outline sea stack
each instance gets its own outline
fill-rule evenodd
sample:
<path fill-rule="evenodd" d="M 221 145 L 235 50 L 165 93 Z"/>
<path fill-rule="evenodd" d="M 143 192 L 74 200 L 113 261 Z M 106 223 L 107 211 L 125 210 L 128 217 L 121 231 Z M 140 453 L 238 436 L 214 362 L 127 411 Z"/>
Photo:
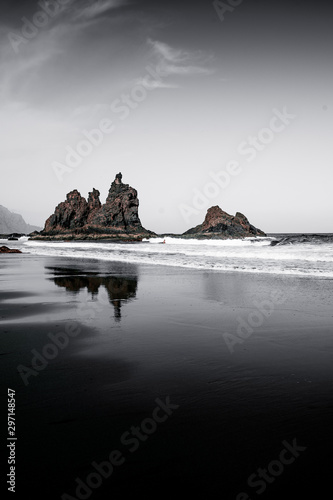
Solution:
<path fill-rule="evenodd" d="M 195 238 L 223 239 L 242 238 L 258 236 L 267 236 L 264 232 L 254 227 L 242 213 L 238 212 L 233 216 L 224 211 L 218 206 L 214 206 L 208 209 L 204 222 L 202 224 L 190 229 L 183 234 L 183 236 Z"/>
<path fill-rule="evenodd" d="M 88 202 L 76 189 L 67 194 L 66 200 L 57 206 L 54 213 L 47 220 L 43 231 L 31 239 L 87 239 L 114 238 L 122 240 L 139 240 L 156 234 L 147 230 L 142 225 L 138 213 L 139 202 L 136 190 L 128 185 L 122 183 L 122 174 L 118 173 L 110 188 L 105 204 L 100 204 L 100 192 L 95 188 L 89 193 Z"/>

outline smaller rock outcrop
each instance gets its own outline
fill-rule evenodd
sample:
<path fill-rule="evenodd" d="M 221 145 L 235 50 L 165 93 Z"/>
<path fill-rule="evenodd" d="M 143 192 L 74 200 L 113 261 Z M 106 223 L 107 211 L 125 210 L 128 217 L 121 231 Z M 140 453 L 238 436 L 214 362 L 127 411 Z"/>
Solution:
<path fill-rule="evenodd" d="M 203 223 L 183 233 L 183 236 L 187 236 L 209 238 L 229 239 L 230 238 L 241 238 L 259 236 L 267 236 L 264 232 L 252 225 L 242 213 L 238 212 L 233 216 L 224 211 L 219 206 L 215 206 L 208 209 L 205 219 Z"/>
<path fill-rule="evenodd" d="M 17 249 L 11 249 L 5 246 L 1 246 L 0 249 L 0 253 L 16 253 L 14 254 L 21 253 L 19 254 L 23 253 L 19 250 Z"/>

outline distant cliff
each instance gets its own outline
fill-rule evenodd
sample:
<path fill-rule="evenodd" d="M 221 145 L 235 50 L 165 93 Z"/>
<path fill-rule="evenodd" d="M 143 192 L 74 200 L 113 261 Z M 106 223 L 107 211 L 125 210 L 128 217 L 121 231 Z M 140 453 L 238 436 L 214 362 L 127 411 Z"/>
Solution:
<path fill-rule="evenodd" d="M 34 231 L 40 231 L 41 228 L 36 226 L 30 225 L 26 223 L 21 215 L 11 212 L 6 208 L 0 204 L 0 234 L 5 235 L 11 234 L 13 233 L 28 234 Z"/>
<path fill-rule="evenodd" d="M 185 232 L 182 236 L 198 238 L 215 238 L 219 239 L 240 238 L 259 236 L 266 236 L 266 234 L 262 231 L 253 226 L 243 214 L 237 212 L 235 216 L 230 215 L 222 210 L 218 205 L 210 208 L 207 212 L 205 219 L 203 223 Z"/>
<path fill-rule="evenodd" d="M 138 213 L 139 202 L 136 190 L 128 185 L 122 183 L 122 174 L 118 173 L 111 185 L 106 202 L 102 205 L 99 198 L 100 192 L 94 188 L 89 194 L 88 201 L 76 190 L 67 194 L 66 200 L 57 206 L 54 213 L 47 219 L 44 229 L 40 234 L 33 237 L 33 239 L 89 239 L 114 238 L 122 240 L 139 239 L 154 236 L 153 232 L 147 230 L 142 226 Z"/>

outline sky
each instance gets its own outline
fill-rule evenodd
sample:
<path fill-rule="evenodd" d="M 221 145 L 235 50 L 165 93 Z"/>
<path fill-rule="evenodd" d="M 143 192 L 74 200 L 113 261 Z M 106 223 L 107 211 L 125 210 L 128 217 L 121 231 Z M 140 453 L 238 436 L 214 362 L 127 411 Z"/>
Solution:
<path fill-rule="evenodd" d="M 245 0 L 214 1 L 84 0 L 21 1 L 3 0 L 1 4 L 0 43 L 0 147 L 1 167 L 0 204 L 23 215 L 27 223 L 41 226 L 70 190 L 78 189 L 85 198 L 93 188 L 100 189 L 102 203 L 116 174 L 122 172 L 124 182 L 137 189 L 140 202 L 139 215 L 144 227 L 153 231 L 181 233 L 203 221 L 208 207 L 218 205 L 229 214 L 244 213 L 254 225 L 267 232 L 332 232 L 332 198 L 333 51 L 332 8 L 328 2 Z"/>

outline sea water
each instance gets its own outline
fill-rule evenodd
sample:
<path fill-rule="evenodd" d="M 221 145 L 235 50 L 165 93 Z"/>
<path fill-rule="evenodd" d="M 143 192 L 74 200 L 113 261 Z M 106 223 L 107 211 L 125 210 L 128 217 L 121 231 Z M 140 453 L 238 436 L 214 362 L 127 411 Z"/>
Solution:
<path fill-rule="evenodd" d="M 31 241 L 23 237 L 15 246 L 22 247 L 22 251 L 35 255 L 74 257 L 82 259 L 93 259 L 138 264 L 147 264 L 196 269 L 253 273 L 262 273 L 329 278 L 333 278 L 333 235 L 276 235 L 275 236 L 256 238 L 247 238 L 239 240 L 202 240 L 165 237 L 165 245 L 162 238 L 151 238 L 138 243 L 127 243 L 123 244 L 100 241 L 56 242 Z"/>

